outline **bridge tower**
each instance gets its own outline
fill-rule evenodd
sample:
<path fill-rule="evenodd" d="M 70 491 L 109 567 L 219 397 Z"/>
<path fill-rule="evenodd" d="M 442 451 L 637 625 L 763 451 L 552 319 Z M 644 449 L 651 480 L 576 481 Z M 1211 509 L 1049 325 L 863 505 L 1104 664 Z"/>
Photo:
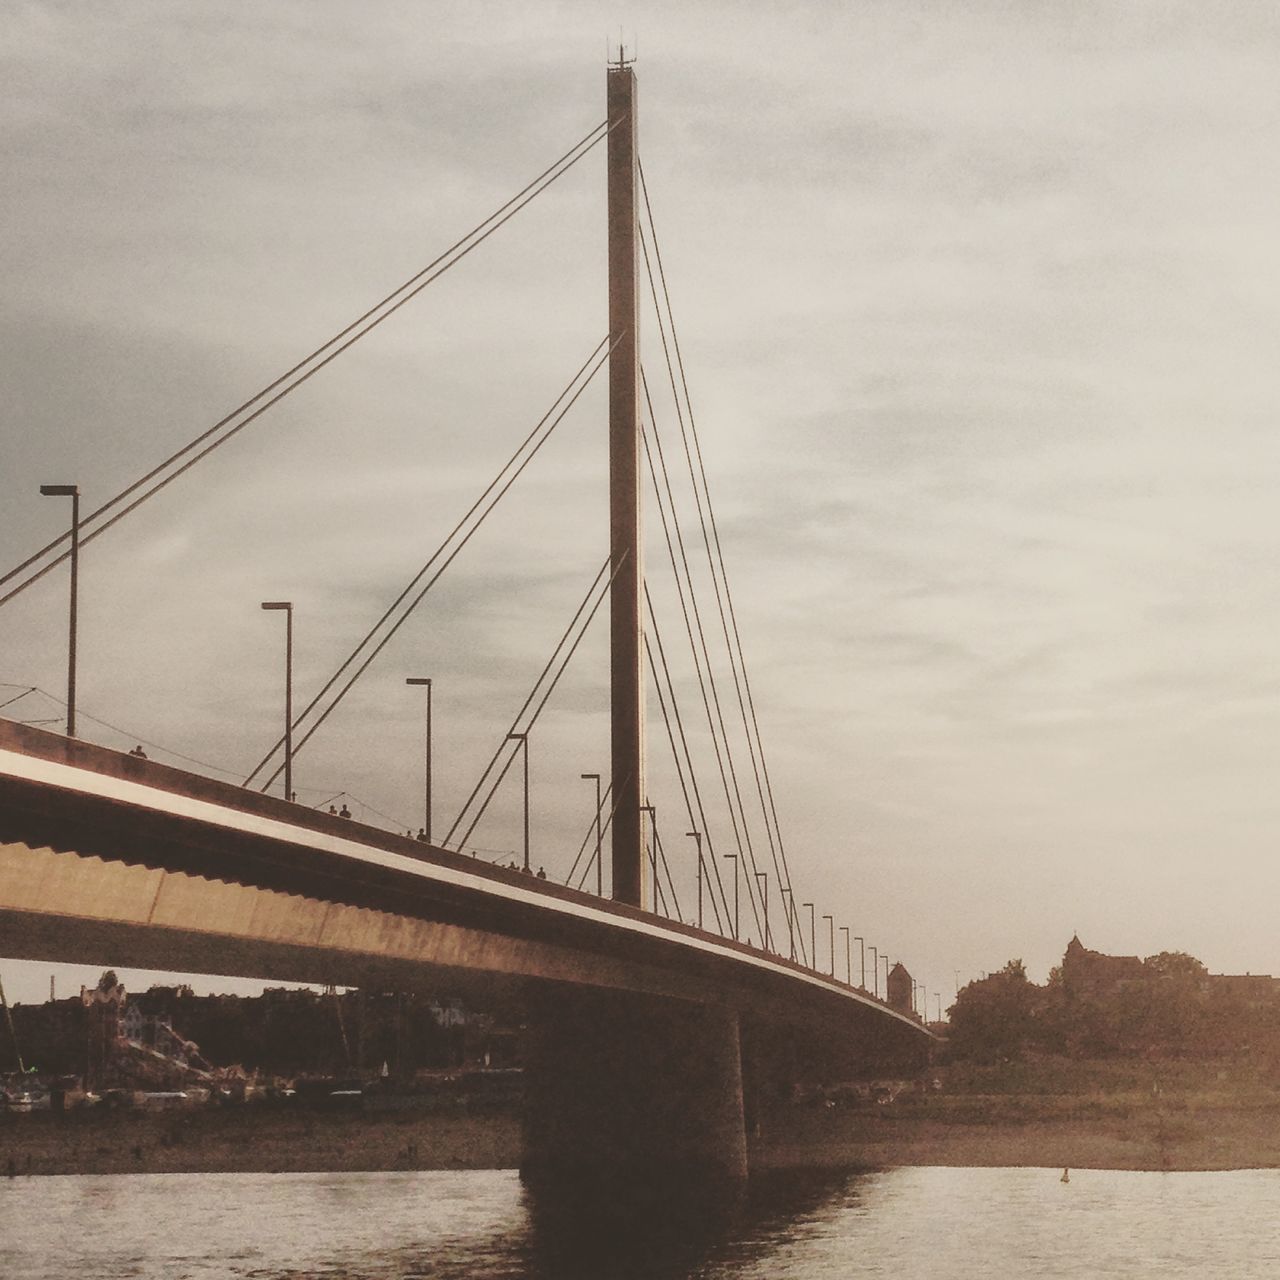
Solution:
<path fill-rule="evenodd" d="M 611 348 L 609 370 L 611 706 L 612 870 L 614 899 L 640 908 L 647 898 L 641 807 L 644 795 L 642 577 L 640 519 L 639 352 L 636 90 L 634 70 L 619 51 L 618 61 L 607 70 L 607 197 L 609 324 Z"/>

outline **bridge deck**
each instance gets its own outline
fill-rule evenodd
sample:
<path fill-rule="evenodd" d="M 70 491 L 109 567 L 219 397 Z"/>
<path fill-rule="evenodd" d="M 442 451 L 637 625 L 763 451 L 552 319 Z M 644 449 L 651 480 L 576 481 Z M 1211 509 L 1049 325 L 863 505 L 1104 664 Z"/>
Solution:
<path fill-rule="evenodd" d="M 778 956 L 643 911 L 345 819 L 136 757 L 0 719 L 0 837 L 7 860 L 0 864 L 0 911 L 8 922 L 6 953 L 21 955 L 24 934 L 40 935 L 36 919 L 92 916 L 93 907 L 68 910 L 65 902 L 33 898 L 22 882 L 42 875 L 65 886 L 47 860 L 58 855 L 98 860 L 97 867 L 142 869 L 187 883 L 188 925 L 200 932 L 201 897 L 189 885 L 198 880 L 211 910 L 221 885 L 289 899 L 299 913 L 304 901 L 363 914 L 362 918 L 415 923 L 417 944 L 397 941 L 398 955 L 417 946 L 423 961 L 439 967 L 665 994 L 810 1022 L 832 1018 L 844 1025 L 893 1022 L 925 1035 L 919 1023 L 855 988 Z M 160 879 L 150 908 L 143 923 L 155 928 Z M 363 946 L 349 930 L 354 951 Z"/>

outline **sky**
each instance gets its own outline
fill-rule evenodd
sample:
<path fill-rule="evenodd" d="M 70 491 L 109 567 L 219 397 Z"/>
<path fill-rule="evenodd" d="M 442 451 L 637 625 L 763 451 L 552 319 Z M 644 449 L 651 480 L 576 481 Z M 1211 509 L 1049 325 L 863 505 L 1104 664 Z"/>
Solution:
<path fill-rule="evenodd" d="M 795 891 L 951 1000 L 957 985 L 1019 957 L 1041 981 L 1073 935 L 1108 953 L 1193 952 L 1214 971 L 1276 973 L 1280 586 L 1277 403 L 1280 18 L 1266 6 L 966 3 L 523 5 L 27 3 L 9 5 L 1 58 L 0 541 L 5 569 L 66 528 L 66 501 L 38 497 L 40 483 L 78 482 L 87 502 L 110 496 L 286 369 L 490 213 L 603 118 L 606 51 L 620 29 L 636 61 L 640 145 Z M 295 601 L 297 693 L 308 698 L 402 587 L 606 333 L 604 167 L 599 148 L 460 265 L 281 405 L 84 551 L 78 700 L 85 738 L 239 781 L 274 742 L 281 718 L 281 627 L 260 600 Z M 405 676 L 434 678 L 436 823 L 451 823 L 607 552 L 604 385 L 593 385 L 504 503 L 294 766 L 299 799 L 317 805 L 343 792 L 360 818 L 404 830 L 420 823 L 423 703 Z M 593 815 L 584 771 L 608 771 L 606 625 L 601 615 L 531 737 L 532 860 L 563 877 Z M 0 701 L 37 686 L 0 714 L 55 723 L 65 691 L 66 578 L 60 570 L 0 611 Z M 689 918 L 694 862 L 655 704 L 650 707 L 650 792 Z M 519 849 L 520 796 L 514 773 L 472 841 L 489 858 Z M 96 972 L 0 959 L 11 1000 L 42 999 L 54 971 L 65 993 Z M 668 648 L 681 637 L 656 519 L 648 513 L 646 563 Z M 641 336 L 664 440 L 678 441 L 652 318 Z M 691 725 L 698 699 L 687 657 L 677 679 Z M 701 732 L 700 784 L 713 793 L 717 778 Z M 715 849 L 734 849 L 721 812 Z"/>

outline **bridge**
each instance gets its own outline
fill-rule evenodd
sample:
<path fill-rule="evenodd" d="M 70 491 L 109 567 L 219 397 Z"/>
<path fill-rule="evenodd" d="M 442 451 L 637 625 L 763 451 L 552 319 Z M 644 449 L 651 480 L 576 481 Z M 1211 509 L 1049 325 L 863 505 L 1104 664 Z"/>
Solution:
<path fill-rule="evenodd" d="M 751 1114 L 764 1096 L 802 1078 L 836 1077 L 875 1063 L 909 1066 L 924 1060 L 930 1038 L 911 996 L 890 1004 L 848 958 L 840 980 L 831 915 L 828 971 L 819 971 L 813 903 L 796 903 L 716 534 L 695 435 L 692 453 L 680 419 L 702 529 L 730 666 L 761 814 L 749 822 L 713 674 L 639 348 L 642 263 L 659 316 L 666 368 L 677 396 L 684 377 L 658 254 L 638 160 L 634 68 L 621 58 L 607 71 L 607 119 L 469 237 L 178 454 L 80 522 L 76 486 L 47 486 L 73 501 L 72 529 L 0 579 L 0 606 L 69 560 L 72 580 L 66 734 L 0 719 L 0 951 L 7 956 L 360 986 L 511 994 L 522 1002 L 528 1023 L 525 1176 L 531 1183 L 592 1185 L 676 1180 L 735 1184 L 748 1174 Z M 242 786 L 82 741 L 76 734 L 76 576 L 79 550 L 243 428 L 453 265 L 601 141 L 608 151 L 609 333 L 454 533 L 312 702 L 294 715 L 290 602 L 264 602 L 287 613 L 290 635 L 283 734 Z M 419 840 L 295 801 L 293 761 L 403 620 L 468 541 L 472 513 L 491 511 L 592 377 L 608 365 L 611 550 L 551 659 L 448 835 L 433 839 L 429 726 L 425 824 Z M 609 597 L 611 772 L 578 856 L 563 884 L 532 875 L 528 857 L 528 734 L 605 597 Z M 736 852 L 718 855 L 643 568 L 640 507 L 647 461 L 709 725 L 720 728 L 714 753 Z M 696 841 L 697 920 L 686 923 L 658 828 L 644 752 L 647 665 L 656 686 L 690 834 Z M 492 865 L 467 850 L 470 834 L 522 752 L 526 769 L 524 866 Z M 749 833 L 753 823 L 771 859 L 761 871 Z M 758 942 L 742 941 L 742 896 Z M 719 875 L 722 861 L 734 862 L 731 891 Z"/>

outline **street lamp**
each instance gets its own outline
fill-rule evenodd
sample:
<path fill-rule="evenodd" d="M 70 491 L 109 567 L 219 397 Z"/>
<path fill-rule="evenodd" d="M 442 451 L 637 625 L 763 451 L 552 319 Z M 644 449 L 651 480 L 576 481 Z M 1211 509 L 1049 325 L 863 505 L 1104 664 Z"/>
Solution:
<path fill-rule="evenodd" d="M 703 929 L 703 868 L 702 845 L 702 833 L 698 831 L 690 831 L 685 834 L 695 841 L 697 853 L 697 890 L 698 912 L 697 921 L 699 929 Z"/>
<path fill-rule="evenodd" d="M 432 678 L 406 678 L 405 683 L 411 686 L 426 686 L 425 759 L 425 795 L 424 812 L 425 816 L 424 829 L 425 840 L 429 843 L 432 837 Z"/>
<path fill-rule="evenodd" d="M 739 887 L 738 864 L 739 859 L 737 854 L 724 854 L 723 858 L 734 861 L 734 919 L 733 936 L 735 941 L 739 941 Z"/>
<path fill-rule="evenodd" d="M 789 959 L 794 962 L 796 957 L 794 930 L 794 905 L 793 892 L 789 886 L 784 886 L 779 890 L 783 900 L 784 912 L 787 918 L 789 942 Z"/>
<path fill-rule="evenodd" d="M 526 873 L 530 872 L 529 811 L 529 773 L 528 736 L 526 732 L 517 733 L 513 732 L 507 735 L 507 740 L 516 740 L 521 744 L 523 751 L 523 783 L 524 797 L 523 820 L 523 869 Z"/>
<path fill-rule="evenodd" d="M 261 603 L 261 609 L 269 611 L 284 611 L 286 615 L 286 684 L 284 750 L 284 787 L 286 799 L 291 801 L 293 797 L 292 778 L 292 664 L 293 642 L 293 603 L 288 601 L 269 601 Z"/>
<path fill-rule="evenodd" d="M 860 945 L 861 975 L 860 987 L 865 993 L 865 978 L 866 974 L 865 955 L 865 941 L 863 937 L 854 935 L 854 940 L 859 941 Z"/>
<path fill-rule="evenodd" d="M 766 951 L 771 951 L 771 935 L 768 911 L 768 873 L 756 871 L 755 875 L 758 886 L 761 890 L 764 918 L 764 945 Z"/>
<path fill-rule="evenodd" d="M 660 884 L 657 863 L 658 850 L 657 846 L 656 807 L 650 804 L 639 806 L 642 813 L 648 813 L 651 825 L 651 841 L 650 856 L 653 885 L 652 910 L 656 916 L 659 912 Z"/>
<path fill-rule="evenodd" d="M 811 920 L 811 945 L 809 955 L 809 968 L 816 970 L 816 936 L 814 906 L 812 902 L 802 903 L 802 906 L 809 909 Z"/>
<path fill-rule="evenodd" d="M 879 999 L 878 978 L 878 954 L 876 946 L 870 946 L 869 949 L 872 953 L 873 965 L 872 963 L 873 979 L 873 995 Z"/>
<path fill-rule="evenodd" d="M 600 773 L 584 773 L 580 775 L 582 780 L 594 780 L 596 796 L 595 821 L 596 836 L 595 845 L 595 858 L 597 873 L 597 896 L 603 896 L 602 883 L 602 798 L 601 791 L 602 779 Z"/>
<path fill-rule="evenodd" d="M 825 913 L 822 918 L 829 923 L 829 931 L 830 935 L 829 942 L 830 970 L 830 974 L 834 980 L 835 974 L 834 947 L 834 941 L 835 929 L 833 916 Z"/>
<path fill-rule="evenodd" d="M 72 498 L 72 514 L 70 560 L 70 589 L 67 714 L 67 737 L 76 737 L 77 614 L 78 596 L 79 517 L 79 491 L 77 485 L 59 484 L 44 484 L 39 489 L 41 496 L 63 496 Z"/>
<path fill-rule="evenodd" d="M 852 987 L 851 974 L 851 961 L 850 928 L 847 926 L 841 926 L 840 931 L 845 935 L 846 949 L 846 969 L 847 973 L 846 982 L 848 986 Z"/>

